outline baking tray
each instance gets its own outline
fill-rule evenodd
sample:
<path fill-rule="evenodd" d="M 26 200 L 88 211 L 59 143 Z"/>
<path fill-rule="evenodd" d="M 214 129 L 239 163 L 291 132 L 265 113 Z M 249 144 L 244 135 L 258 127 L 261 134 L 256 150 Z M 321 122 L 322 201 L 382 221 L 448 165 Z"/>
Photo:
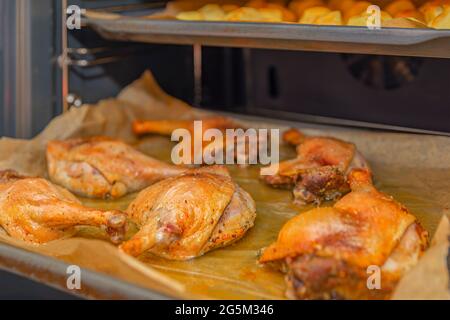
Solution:
<path fill-rule="evenodd" d="M 80 268 L 82 276 L 82 285 L 80 290 L 69 290 L 66 285 L 68 276 L 67 271 L 69 264 L 49 257 L 34 253 L 2 243 L 0 243 L 0 269 L 7 271 L 38 282 L 73 295 L 88 299 L 107 299 L 122 300 L 126 299 L 139 300 L 164 300 L 172 298 L 163 294 L 152 291 L 118 279 L 83 268 Z"/>
<path fill-rule="evenodd" d="M 450 30 L 387 28 L 375 30 L 359 27 L 325 26 L 271 23 L 218 22 L 163 20 L 123 16 L 117 19 L 106 19 L 94 17 L 83 17 L 83 23 L 94 29 L 105 38 L 111 40 L 172 44 L 238 47 L 333 52 L 374 54 L 450 58 Z"/>
<path fill-rule="evenodd" d="M 120 280 L 105 273 L 96 272 L 82 267 L 82 288 L 78 291 L 69 291 L 66 285 L 68 264 L 66 262 L 0 243 L 0 269 L 8 271 L 42 283 L 55 288 L 84 298 L 97 299 L 165 299 L 176 298 L 140 286 L 133 283 Z M 385 178 L 394 176 L 398 169 L 396 164 L 383 174 L 384 187 L 389 194 L 394 194 L 401 199 L 401 203 L 407 203 L 417 211 L 421 211 L 425 208 L 419 198 L 427 197 L 427 194 L 422 194 L 416 199 L 409 191 L 403 194 L 394 192 L 396 184 Z M 300 122 L 276 120 L 252 116 L 234 115 L 238 119 L 270 124 L 278 126 L 293 126 L 317 130 L 338 130 L 339 127 L 320 125 L 304 124 Z M 422 215 L 423 220 L 432 236 L 437 226 L 438 216 L 430 216 L 426 218 Z M 239 177 L 234 177 L 243 187 L 246 180 L 249 184 L 258 180 L 249 181 L 248 173 L 244 173 Z M 376 151 L 375 155 L 367 153 L 374 162 L 371 164 L 376 165 L 375 157 L 379 159 L 384 157 L 384 153 Z M 84 199 L 85 204 L 93 207 L 98 200 Z M 283 217 L 279 217 L 272 223 L 278 229 L 277 223 L 282 223 Z M 439 176 L 440 170 L 426 173 L 430 176 Z M 251 270 L 242 269 L 242 273 L 251 277 Z M 160 153 L 164 148 L 159 145 L 153 152 Z M 402 168 L 403 173 L 411 173 L 415 170 Z M 252 241 L 247 237 L 241 241 L 241 245 L 246 246 L 245 241 Z M 208 254 L 211 259 L 217 259 L 213 256 L 218 252 Z M 175 264 L 179 262 L 166 261 L 167 265 Z M 347 135 L 355 135 L 354 131 L 347 131 Z M 425 211 L 433 210 L 434 206 L 431 202 L 431 207 Z M 381 166 L 385 167 L 385 164 L 378 164 L 375 169 Z M 288 195 L 288 191 L 280 191 Z M 150 156 L 156 156 L 148 151 Z M 282 206 L 281 211 L 287 209 Z M 168 143 L 168 139 L 162 138 Z M 269 189 L 275 192 L 276 189 Z"/>
<path fill-rule="evenodd" d="M 38 282 L 59 290 L 67 292 L 74 295 L 89 299 L 117 299 L 121 300 L 125 299 L 142 300 L 164 300 L 172 298 L 171 297 L 116 279 L 105 274 L 101 274 L 84 268 L 80 268 L 83 279 L 81 290 L 69 290 L 66 285 L 68 264 L 62 261 L 14 247 L 6 244 L 0 243 L 0 269 L 13 273 Z"/>

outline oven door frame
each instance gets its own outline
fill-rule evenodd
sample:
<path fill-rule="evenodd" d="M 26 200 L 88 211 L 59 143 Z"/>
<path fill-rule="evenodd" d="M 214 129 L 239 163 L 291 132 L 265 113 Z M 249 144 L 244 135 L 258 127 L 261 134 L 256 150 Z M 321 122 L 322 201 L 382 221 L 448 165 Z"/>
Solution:
<path fill-rule="evenodd" d="M 2 60 L 0 62 L 0 86 L 0 113 L 1 117 L 0 136 L 8 136 L 18 138 L 31 138 L 40 132 L 56 114 L 60 113 L 60 72 L 56 58 L 60 49 L 61 28 L 56 24 L 61 8 L 61 1 L 49 0 L 32 1 L 28 0 L 0 0 L 0 10 L 2 34 L 0 41 L 0 48 Z"/>

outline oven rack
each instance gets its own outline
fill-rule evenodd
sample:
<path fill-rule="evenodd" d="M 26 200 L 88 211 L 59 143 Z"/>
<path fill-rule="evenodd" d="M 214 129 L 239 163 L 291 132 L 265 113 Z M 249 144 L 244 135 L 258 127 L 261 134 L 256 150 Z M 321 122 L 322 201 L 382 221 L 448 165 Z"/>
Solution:
<path fill-rule="evenodd" d="M 392 55 L 446 58 L 450 58 L 450 30 L 421 29 L 387 28 L 376 30 L 360 27 L 327 26 L 269 23 L 184 21 L 152 19 L 129 16 L 116 17 L 112 19 L 94 15 L 83 17 L 83 23 L 97 31 L 103 37 L 109 40 L 170 44 L 257 48 L 328 52 Z"/>

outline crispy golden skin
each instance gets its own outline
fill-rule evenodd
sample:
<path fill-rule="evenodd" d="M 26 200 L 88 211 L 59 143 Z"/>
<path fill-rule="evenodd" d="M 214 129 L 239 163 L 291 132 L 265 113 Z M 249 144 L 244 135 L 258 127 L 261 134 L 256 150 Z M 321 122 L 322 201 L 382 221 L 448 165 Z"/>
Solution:
<path fill-rule="evenodd" d="M 93 198 L 118 198 L 128 193 L 138 191 L 160 180 L 180 174 L 187 169 L 170 165 L 145 155 L 119 140 L 103 137 L 93 137 L 85 139 L 75 139 L 64 141 L 52 141 L 47 144 L 47 160 L 49 177 L 54 182 L 65 187 L 78 195 Z"/>
<path fill-rule="evenodd" d="M 295 128 L 284 132 L 283 139 L 288 143 L 297 146 L 297 158 L 279 163 L 278 173 L 270 176 L 261 176 L 262 180 L 271 186 L 293 188 L 293 191 L 296 203 L 300 204 L 313 203 L 319 204 L 324 200 L 335 200 L 350 190 L 345 176 L 352 168 L 364 168 L 368 169 L 368 165 L 364 159 L 356 149 L 354 144 L 346 142 L 330 137 L 307 137 Z"/>
<path fill-rule="evenodd" d="M 177 129 L 185 129 L 194 134 L 194 120 L 136 120 L 133 124 L 133 132 L 137 135 L 152 134 L 157 134 L 169 136 Z M 217 116 L 219 117 L 210 117 L 202 119 L 197 119 L 202 121 L 202 127 L 203 131 L 210 129 L 217 129 L 224 131 L 227 129 L 234 129 L 239 127 L 232 119 L 225 117 Z"/>
<path fill-rule="evenodd" d="M 105 228 L 111 237 L 112 242 L 119 242 L 122 238 L 125 231 L 126 221 L 126 215 L 118 211 L 103 211 L 85 207 L 67 190 L 57 186 L 42 178 L 33 178 L 21 176 L 13 171 L 1 171 L 0 176 L 0 225 L 11 237 L 35 244 L 40 244 L 65 237 L 74 234 L 74 226 L 86 225 Z"/>
<path fill-rule="evenodd" d="M 376 190 L 372 184 L 369 171 L 364 170 L 354 170 L 348 175 L 352 192 L 345 196 L 332 207 L 318 208 L 299 215 L 287 222 L 280 232 L 276 242 L 264 250 L 260 259 L 261 263 L 281 261 L 287 266 L 288 296 L 296 298 L 348 298 L 352 299 L 365 298 L 386 298 L 404 273 L 417 262 L 427 244 L 427 235 L 415 218 L 407 209 L 391 197 Z M 383 290 L 368 290 L 366 284 L 368 266 L 377 266 L 381 268 Z"/>
<path fill-rule="evenodd" d="M 180 176 L 164 180 L 142 191 L 130 205 L 127 212 L 131 220 L 139 226 L 140 230 L 133 238 L 122 245 L 121 249 L 130 255 L 137 256 L 147 251 L 167 259 L 182 260 L 193 258 L 201 255 L 210 250 L 227 245 L 239 239 L 253 226 L 256 215 L 255 204 L 250 195 L 233 182 L 226 168 L 215 166 L 192 170 Z"/>
<path fill-rule="evenodd" d="M 133 124 L 133 130 L 136 135 L 151 134 L 151 133 L 156 134 L 171 136 L 174 131 L 178 129 L 183 129 L 188 130 L 192 137 L 197 138 L 194 131 L 194 121 L 201 121 L 202 132 L 197 133 L 203 138 L 206 131 L 210 129 L 218 129 L 222 134 L 223 140 L 219 142 L 214 139 L 210 141 L 202 139 L 202 149 L 196 150 L 195 143 L 191 143 L 191 160 L 199 158 L 205 161 L 203 152 L 208 148 L 222 151 L 223 153 L 230 152 L 231 147 L 234 147 L 234 155 L 235 159 L 239 157 L 246 159 L 258 151 L 257 148 L 252 148 L 248 147 L 249 141 L 245 136 L 233 136 L 229 139 L 227 139 L 227 129 L 242 129 L 242 134 L 246 128 L 240 125 L 230 118 L 218 116 L 195 120 L 152 120 L 148 121 L 142 120 L 135 121 Z M 243 142 L 246 145 L 243 151 L 239 151 L 237 147 L 241 140 L 239 139 L 244 139 Z M 193 164 L 188 162 L 183 164 Z M 230 145 L 230 141 L 232 141 L 232 145 Z"/>

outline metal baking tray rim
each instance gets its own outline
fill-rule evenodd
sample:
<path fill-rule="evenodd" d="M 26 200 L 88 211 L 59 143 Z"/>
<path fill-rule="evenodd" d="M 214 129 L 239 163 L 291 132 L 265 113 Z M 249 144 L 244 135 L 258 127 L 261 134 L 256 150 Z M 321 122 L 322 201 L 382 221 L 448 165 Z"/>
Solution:
<path fill-rule="evenodd" d="M 80 290 L 68 290 L 67 285 L 68 274 L 67 271 L 70 264 L 54 258 L 29 251 L 0 242 L 0 269 L 29 279 L 43 284 L 58 290 L 80 297 L 90 299 L 108 299 L 121 300 L 125 299 L 144 300 L 165 300 L 174 298 L 159 292 L 130 283 L 108 275 L 80 267 L 82 278 Z"/>
<path fill-rule="evenodd" d="M 119 33 L 127 33 L 153 35 L 171 35 L 201 37 L 230 37 L 256 39 L 262 39 L 333 42 L 340 42 L 366 44 L 399 45 L 414 45 L 446 37 L 450 43 L 450 30 L 394 28 L 384 28 L 372 30 L 363 27 L 343 26 L 327 26 L 269 23 L 233 22 L 188 21 L 170 20 L 162 20 L 124 17 L 119 19 L 110 20 L 94 18 L 84 18 L 83 22 L 89 26 L 102 29 L 108 32 Z"/>

